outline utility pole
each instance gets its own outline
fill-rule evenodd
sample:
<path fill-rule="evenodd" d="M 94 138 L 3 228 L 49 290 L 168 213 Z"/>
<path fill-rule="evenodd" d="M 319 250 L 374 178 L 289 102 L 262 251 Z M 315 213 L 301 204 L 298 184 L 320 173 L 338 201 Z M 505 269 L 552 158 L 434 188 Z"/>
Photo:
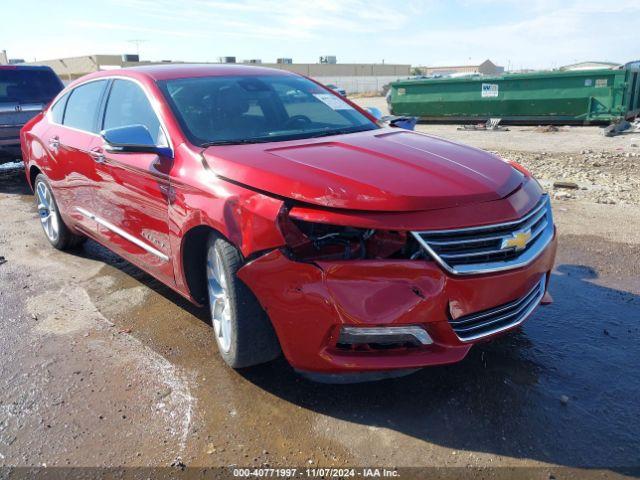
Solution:
<path fill-rule="evenodd" d="M 140 55 L 140 45 L 141 43 L 145 43 L 147 41 L 144 39 L 132 39 L 127 41 L 129 42 L 127 43 L 132 43 L 136 48 L 136 54 L 138 55 L 138 59 Z"/>

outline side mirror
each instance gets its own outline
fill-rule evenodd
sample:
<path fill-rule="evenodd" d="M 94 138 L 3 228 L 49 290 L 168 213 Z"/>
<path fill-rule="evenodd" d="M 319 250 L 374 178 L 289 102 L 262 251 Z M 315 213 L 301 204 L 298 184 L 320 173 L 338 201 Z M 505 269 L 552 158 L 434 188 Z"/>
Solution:
<path fill-rule="evenodd" d="M 414 130 L 417 123 L 417 117 L 403 117 L 399 117 L 391 118 L 388 122 L 391 127 L 395 127 L 408 130 Z"/>
<path fill-rule="evenodd" d="M 377 120 L 379 125 L 387 125 L 391 127 L 395 127 L 408 130 L 414 130 L 417 122 L 417 117 L 396 116 L 390 115 L 384 116 L 382 112 L 379 108 L 375 107 L 366 107 L 365 110 L 370 114 Z"/>
<path fill-rule="evenodd" d="M 164 157 L 173 158 L 173 152 L 171 148 L 167 147 L 157 146 L 147 128 L 142 125 L 130 125 L 104 130 L 100 133 L 106 143 L 105 150 L 109 152 L 118 153 L 153 153 Z"/>
<path fill-rule="evenodd" d="M 379 108 L 375 107 L 366 107 L 365 110 L 377 120 L 379 120 L 383 117 L 383 113 L 382 112 Z"/>

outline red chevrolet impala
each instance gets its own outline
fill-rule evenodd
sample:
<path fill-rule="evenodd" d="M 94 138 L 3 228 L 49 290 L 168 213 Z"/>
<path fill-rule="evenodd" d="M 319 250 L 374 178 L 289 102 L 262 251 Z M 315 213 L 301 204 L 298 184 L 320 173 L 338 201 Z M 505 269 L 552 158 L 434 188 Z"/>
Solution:
<path fill-rule="evenodd" d="M 25 126 L 20 136 L 27 176 L 36 194 L 38 213 L 47 238 L 58 250 L 75 247 L 88 237 L 118 253 L 196 304 L 209 305 L 219 352 L 228 365 L 237 368 L 270 361 L 282 352 L 295 369 L 320 380 L 368 379 L 461 360 L 475 343 L 519 326 L 545 297 L 556 248 L 555 231 L 548 197 L 525 169 L 486 152 L 424 134 L 378 125 L 367 112 L 312 80 L 287 72 L 251 66 L 173 66 L 155 66 L 96 73 L 82 78 L 65 88 L 45 111 Z"/>

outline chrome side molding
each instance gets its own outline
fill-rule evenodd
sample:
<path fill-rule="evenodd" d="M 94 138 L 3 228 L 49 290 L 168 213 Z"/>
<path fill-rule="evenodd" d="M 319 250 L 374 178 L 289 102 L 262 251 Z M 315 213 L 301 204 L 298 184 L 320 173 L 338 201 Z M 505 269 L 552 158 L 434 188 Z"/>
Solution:
<path fill-rule="evenodd" d="M 169 262 L 169 257 L 163 253 L 118 227 L 86 210 L 80 207 L 75 207 L 76 210 L 84 216 L 92 220 L 116 234 L 127 240 L 164 261 Z"/>

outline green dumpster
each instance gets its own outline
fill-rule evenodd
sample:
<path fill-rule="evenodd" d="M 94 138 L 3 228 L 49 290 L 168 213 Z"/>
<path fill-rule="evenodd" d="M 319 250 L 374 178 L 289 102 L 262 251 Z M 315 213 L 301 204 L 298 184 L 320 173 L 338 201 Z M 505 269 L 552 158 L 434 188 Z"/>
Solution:
<path fill-rule="evenodd" d="M 424 121 L 449 122 L 470 122 L 485 121 L 490 118 L 502 118 L 503 123 L 532 124 L 600 124 L 640 115 L 640 70 L 633 67 L 607 70 L 554 71 L 520 74 L 507 74 L 496 77 L 478 77 L 404 80 L 392 83 L 388 99 L 391 114 L 415 116 Z"/>

